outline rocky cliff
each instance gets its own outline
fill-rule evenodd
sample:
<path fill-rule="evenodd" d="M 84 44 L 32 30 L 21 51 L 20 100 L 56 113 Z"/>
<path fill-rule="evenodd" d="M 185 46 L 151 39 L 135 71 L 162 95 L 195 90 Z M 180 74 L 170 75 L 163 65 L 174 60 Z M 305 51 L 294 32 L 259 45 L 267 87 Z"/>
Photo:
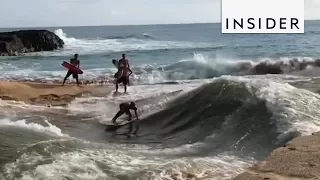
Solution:
<path fill-rule="evenodd" d="M 7 32 L 0 33 L 0 56 L 14 56 L 19 55 L 23 53 L 37 52 L 42 51 L 51 51 L 56 49 L 63 48 L 64 44 L 63 40 L 58 37 L 58 36 L 51 32 L 46 30 L 23 30 L 19 31 Z"/>

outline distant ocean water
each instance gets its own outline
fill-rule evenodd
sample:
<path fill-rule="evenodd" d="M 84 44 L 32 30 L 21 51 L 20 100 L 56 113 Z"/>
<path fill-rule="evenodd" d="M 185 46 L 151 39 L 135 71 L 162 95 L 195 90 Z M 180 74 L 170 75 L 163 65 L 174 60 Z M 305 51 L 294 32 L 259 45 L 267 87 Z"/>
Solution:
<path fill-rule="evenodd" d="M 35 53 L 26 57 L 1 57 L 2 79 L 13 78 L 28 78 L 32 80 L 46 79 L 49 80 L 58 80 L 64 77 L 65 70 L 61 65 L 62 60 L 68 60 L 76 53 L 80 54 L 81 66 L 86 72 L 81 78 L 91 80 L 97 77 L 110 78 L 115 70 L 110 59 L 120 59 L 122 53 L 126 53 L 129 60 L 134 67 L 137 83 L 153 83 L 174 80 L 196 79 L 209 78 L 215 76 L 233 74 L 225 68 L 240 61 L 255 63 L 268 59 L 272 61 L 285 60 L 296 58 L 300 59 L 304 58 L 311 59 L 319 56 L 319 51 L 317 47 L 320 36 L 318 32 L 319 25 L 318 21 L 307 21 L 305 29 L 306 33 L 300 35 L 285 34 L 281 35 L 259 34 L 239 34 L 235 35 L 229 34 L 221 34 L 220 25 L 216 24 L 161 25 L 140 26 L 80 27 L 67 27 L 45 28 L 57 34 L 66 44 L 64 49 L 54 52 Z M 17 29 L 0 29 L 0 31 L 9 31 Z"/>
<path fill-rule="evenodd" d="M 309 66 L 303 69 L 290 65 L 290 63 L 313 62 L 320 57 L 320 21 L 306 21 L 304 34 L 221 34 L 220 24 L 149 25 L 141 26 L 60 27 L 35 29 L 48 29 L 65 41 L 65 48 L 57 51 L 34 53 L 19 57 L 0 57 L 0 80 L 21 80 L 49 82 L 62 80 L 66 73 L 61 63 L 70 59 L 77 52 L 84 72 L 80 80 L 96 83 L 102 81 L 106 84 L 112 84 L 115 68 L 111 62 L 112 59 L 120 59 L 122 53 L 126 53 L 134 72 L 131 78 L 132 86 L 128 87 L 128 95 L 116 97 L 109 95 L 102 97 L 81 97 L 72 102 L 66 107 L 54 107 L 50 108 L 14 102 L 0 101 L 0 105 L 3 110 L 0 114 L 0 179 L 117 179 L 121 180 L 134 179 L 188 179 L 195 177 L 206 179 L 227 179 L 236 175 L 255 162 L 264 159 L 273 149 L 282 145 L 297 135 L 304 135 L 320 130 L 319 118 L 320 96 L 312 90 L 317 89 L 319 67 Z M 143 119 L 137 136 L 114 135 L 104 131 L 104 126 L 114 115 L 120 102 L 135 101 Z M 283 74 L 273 75 L 256 75 L 251 71 L 260 62 L 289 64 Z M 19 29 L 0 29 L 0 31 L 10 31 Z"/>

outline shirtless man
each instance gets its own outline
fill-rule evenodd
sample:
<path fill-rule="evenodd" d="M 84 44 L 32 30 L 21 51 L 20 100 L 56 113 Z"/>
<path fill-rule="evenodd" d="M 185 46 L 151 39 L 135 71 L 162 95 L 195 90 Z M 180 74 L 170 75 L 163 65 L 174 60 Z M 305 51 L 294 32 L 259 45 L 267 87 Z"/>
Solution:
<path fill-rule="evenodd" d="M 125 54 L 122 54 L 122 59 L 119 60 L 118 66 L 118 70 L 117 74 L 120 73 L 121 73 L 120 77 L 117 78 L 116 83 L 116 93 L 118 93 L 118 85 L 121 83 L 123 83 L 124 87 L 124 92 L 125 94 L 127 90 L 127 86 L 129 83 L 129 77 L 132 73 L 129 63 L 127 59 L 125 59 Z"/>
<path fill-rule="evenodd" d="M 130 110 L 134 110 L 135 111 L 135 115 L 138 120 L 137 109 L 134 102 L 129 103 L 131 104 L 127 103 L 122 103 L 119 105 L 119 109 L 120 109 L 113 119 L 112 118 L 112 122 L 115 124 L 116 123 L 116 119 L 118 118 L 125 113 L 129 116 L 129 121 L 133 120 L 132 119 L 132 116 L 130 112 Z"/>
<path fill-rule="evenodd" d="M 118 65 L 118 69 L 120 69 L 124 67 L 130 68 L 130 66 L 128 60 L 126 59 L 126 55 L 124 54 L 122 54 L 122 59 L 120 59 Z"/>
<path fill-rule="evenodd" d="M 116 92 L 114 93 L 118 93 L 118 88 L 120 83 L 123 83 L 124 87 L 124 93 L 127 93 L 127 86 L 129 82 L 129 77 L 127 76 L 129 76 L 133 73 L 132 72 L 129 68 L 123 68 L 122 71 L 122 76 L 116 80 Z M 126 74 L 128 74 L 128 73 L 129 71 L 129 75 Z"/>
<path fill-rule="evenodd" d="M 70 70 L 69 69 L 64 79 L 62 86 L 64 85 L 67 78 L 71 75 L 73 75 L 73 78 L 75 78 L 77 83 L 77 86 L 79 86 L 78 74 L 74 73 Z M 79 68 L 80 66 L 80 60 L 78 60 L 78 54 L 75 54 L 73 59 L 72 57 L 70 60 L 70 64 L 74 65 Z"/>

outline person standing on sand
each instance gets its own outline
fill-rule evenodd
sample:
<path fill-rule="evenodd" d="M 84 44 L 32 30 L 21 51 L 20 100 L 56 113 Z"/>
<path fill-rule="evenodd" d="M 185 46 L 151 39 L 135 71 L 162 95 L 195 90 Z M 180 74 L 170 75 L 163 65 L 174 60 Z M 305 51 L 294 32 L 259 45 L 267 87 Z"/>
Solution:
<path fill-rule="evenodd" d="M 73 75 L 73 78 L 75 78 L 77 83 L 77 86 L 79 86 L 78 74 L 76 73 L 74 73 L 70 70 L 69 69 L 64 79 L 62 86 L 64 85 L 67 78 L 71 75 Z M 70 64 L 71 64 L 79 68 L 80 68 L 80 60 L 78 58 L 78 54 L 75 54 L 73 59 L 72 57 L 70 60 Z"/>
<path fill-rule="evenodd" d="M 117 78 L 116 83 L 116 93 L 115 91 L 116 95 L 118 92 L 118 88 L 120 83 L 123 83 L 124 87 L 124 93 L 127 93 L 127 86 L 129 82 L 129 77 L 132 73 L 132 71 L 127 67 L 125 67 L 120 70 L 122 71 L 120 76 L 121 77 Z"/>
<path fill-rule="evenodd" d="M 116 83 L 116 92 L 114 93 L 118 93 L 118 87 L 120 83 L 123 83 L 124 87 L 124 93 L 126 93 L 127 89 L 127 85 L 129 85 L 129 77 L 132 73 L 128 60 L 125 58 L 125 54 L 122 54 L 122 59 L 119 60 L 118 67 L 118 71 L 115 76 L 117 78 Z M 119 74 L 120 72 L 120 76 Z"/>
<path fill-rule="evenodd" d="M 123 52 L 122 57 L 119 61 L 118 66 L 118 71 L 122 70 L 124 68 L 129 68 L 130 70 L 130 67 L 128 59 L 126 59 L 126 56 Z M 131 69 L 130 72 L 131 70 L 131 74 L 127 76 L 127 84 L 130 85 L 129 81 L 129 77 L 132 73 Z M 122 74 L 126 75 L 124 72 Z"/>

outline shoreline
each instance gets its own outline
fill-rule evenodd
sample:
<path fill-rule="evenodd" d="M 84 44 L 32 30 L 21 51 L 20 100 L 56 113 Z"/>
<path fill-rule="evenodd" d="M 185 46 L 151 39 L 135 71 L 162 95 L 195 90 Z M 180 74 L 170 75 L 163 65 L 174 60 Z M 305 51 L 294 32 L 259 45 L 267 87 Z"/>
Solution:
<path fill-rule="evenodd" d="M 53 83 L 24 82 L 13 81 L 0 81 L 0 100 L 8 100 L 21 101 L 30 104 L 35 105 L 58 106 L 65 106 L 76 98 L 86 94 L 94 95 L 99 96 L 103 96 L 107 95 L 113 91 L 112 87 L 108 85 L 100 86 L 102 85 L 82 85 L 78 87 L 76 84 L 66 84 L 62 87 L 61 84 Z"/>
<path fill-rule="evenodd" d="M 231 179 L 234 180 L 266 180 L 264 179 L 273 180 L 296 180 L 309 179 L 307 180 L 316 179 L 320 179 L 320 131 L 311 135 L 297 137 L 288 142 L 285 146 L 274 149 L 268 157 L 264 160 L 259 162 L 251 167 L 247 168 L 246 171 Z"/>

